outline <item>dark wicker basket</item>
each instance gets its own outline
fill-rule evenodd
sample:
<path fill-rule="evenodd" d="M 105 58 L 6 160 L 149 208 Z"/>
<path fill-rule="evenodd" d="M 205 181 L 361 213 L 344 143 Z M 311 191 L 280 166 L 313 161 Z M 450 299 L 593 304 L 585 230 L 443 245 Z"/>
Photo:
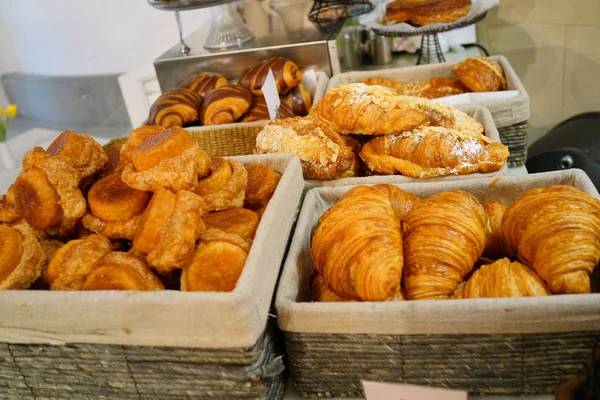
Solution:
<path fill-rule="evenodd" d="M 510 153 L 508 160 L 509 167 L 519 167 L 525 165 L 527 158 L 527 149 L 528 145 L 527 132 L 528 122 L 527 121 L 519 123 L 507 127 L 499 128 L 498 129 L 500 136 L 501 142 L 507 146 L 508 146 Z"/>

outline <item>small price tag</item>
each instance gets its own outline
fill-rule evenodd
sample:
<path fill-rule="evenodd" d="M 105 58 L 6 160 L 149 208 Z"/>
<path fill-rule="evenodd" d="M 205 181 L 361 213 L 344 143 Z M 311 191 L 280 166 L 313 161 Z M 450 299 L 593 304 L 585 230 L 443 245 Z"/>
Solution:
<path fill-rule="evenodd" d="M 302 83 L 306 90 L 307 90 L 312 93 L 314 93 L 317 85 L 317 81 L 318 81 L 317 75 L 314 69 L 310 69 L 303 72 Z"/>
<path fill-rule="evenodd" d="M 271 69 L 268 73 L 262 88 L 262 91 L 266 102 L 269 114 L 271 120 L 278 118 L 279 114 L 280 100 L 275 79 Z"/>
<path fill-rule="evenodd" d="M 468 396 L 467 392 L 458 390 L 442 389 L 411 385 L 399 384 L 395 384 L 376 382 L 362 381 L 364 391 L 366 400 L 467 400 Z"/>

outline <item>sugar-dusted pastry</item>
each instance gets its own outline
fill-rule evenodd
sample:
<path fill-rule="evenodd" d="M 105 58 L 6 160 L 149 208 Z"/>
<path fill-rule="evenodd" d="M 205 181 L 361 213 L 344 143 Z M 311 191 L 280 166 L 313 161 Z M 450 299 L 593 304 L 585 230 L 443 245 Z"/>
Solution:
<path fill-rule="evenodd" d="M 422 26 L 437 23 L 448 23 L 453 22 L 469 14 L 471 10 L 471 0 L 395 0 L 386 5 L 386 22 L 390 24 L 406 22 L 416 26 Z"/>
<path fill-rule="evenodd" d="M 8 189 L 6 195 L 0 195 L 0 223 L 10 224 L 18 220 L 20 216 L 17 210 L 14 185 L 11 185 Z"/>
<path fill-rule="evenodd" d="M 80 218 L 86 213 L 86 202 L 79 188 L 81 176 L 77 171 L 59 158 L 49 154 L 41 148 L 37 147 L 24 155 L 22 171 L 14 183 L 14 197 L 18 214 L 22 216 L 31 227 L 38 229 L 47 229 L 56 234 L 66 234 L 70 233 Z"/>
<path fill-rule="evenodd" d="M 163 188 L 176 192 L 182 190 L 195 190 L 199 178 L 207 175 L 211 169 L 210 159 L 191 136 L 183 128 L 173 127 L 156 134 L 147 139 L 133 149 L 131 153 L 131 162 L 126 165 L 121 175 L 124 182 L 129 186 L 135 189 L 154 192 Z M 122 156 L 127 148 L 123 147 Z"/>
<path fill-rule="evenodd" d="M 20 290 L 27 289 L 41 276 L 46 257 L 34 232 L 27 224 L 18 224 L 11 227 L 0 225 L 0 290 Z"/>
<path fill-rule="evenodd" d="M 301 83 L 299 85 L 291 89 L 286 95 L 282 96 L 282 100 L 281 105 L 286 104 L 293 111 L 293 115 L 288 116 L 290 117 L 297 116 L 307 116 L 312 106 L 312 95 Z M 281 115 L 282 118 L 286 118 L 285 116 Z M 281 108 L 280 110 L 280 115 L 281 113 Z"/>
<path fill-rule="evenodd" d="M 245 167 L 248 174 L 248 183 L 245 194 L 244 207 L 256 211 L 263 211 L 273 196 L 281 178 L 281 175 L 279 174 L 266 164 L 252 164 Z"/>
<path fill-rule="evenodd" d="M 388 135 L 376 137 L 363 146 L 360 152 L 360 156 L 370 170 L 382 174 L 400 174 L 416 178 L 430 178 L 442 176 L 492 172 L 498 170 L 505 164 L 509 154 L 508 148 L 499 142 L 495 142 L 483 135 L 476 136 L 465 134 L 460 131 L 438 127 L 425 126 L 412 131 L 394 135 Z"/>
<path fill-rule="evenodd" d="M 234 290 L 247 258 L 249 250 L 247 242 L 237 235 L 212 229 L 204 232 L 201 236 L 198 248 L 191 262 L 183 268 L 181 278 L 181 291 L 222 292 L 229 292 Z"/>
<path fill-rule="evenodd" d="M 228 233 L 237 235 L 250 244 L 254 239 L 259 223 L 259 217 L 255 212 L 244 208 L 233 208 L 225 210 L 209 213 L 204 215 L 202 219 L 207 229 L 216 229 Z"/>
<path fill-rule="evenodd" d="M 155 192 L 140 220 L 133 239 L 133 248 L 136 253 L 142 255 L 147 255 L 146 260 L 151 267 L 161 274 L 167 274 L 176 269 L 180 269 L 186 264 L 193 253 L 196 242 L 200 234 L 205 229 L 201 218 L 206 210 L 206 205 L 200 196 L 188 191 L 180 191 L 175 194 L 165 189 Z"/>
<path fill-rule="evenodd" d="M 332 127 L 334 131 L 343 134 L 381 135 L 408 131 L 427 123 L 427 117 L 424 112 L 417 110 L 410 97 L 399 97 L 393 90 L 378 86 L 369 86 L 358 82 L 358 84 L 343 85 L 328 91 L 315 105 L 311 110 L 310 115 L 318 118 Z"/>
<path fill-rule="evenodd" d="M 503 258 L 489 265 L 484 265 L 474 272 L 467 282 L 459 285 L 452 297 L 456 299 L 483 298 L 526 297 L 546 296 L 551 294 L 543 280 L 538 276 L 534 270 L 516 261 L 512 262 L 507 258 Z"/>
<path fill-rule="evenodd" d="M 228 85 L 228 80 L 224 76 L 217 73 L 207 72 L 200 72 L 202 73 L 195 74 L 180 83 L 177 87 L 182 88 L 188 89 L 192 91 L 198 95 L 202 97 L 207 93 L 222 86 Z"/>
<path fill-rule="evenodd" d="M 264 97 L 253 97 L 251 106 L 244 115 L 239 122 L 251 122 L 267 120 L 265 121 L 271 120 L 271 119 L 266 102 Z M 294 117 L 294 113 L 288 104 L 281 101 L 279 109 L 279 118 L 282 119 Z"/>
<path fill-rule="evenodd" d="M 481 57 L 471 57 L 457 64 L 453 69 L 454 75 L 467 87 L 474 92 L 492 92 L 507 89 L 507 84 L 502 67 L 497 63 L 489 58 Z"/>
<path fill-rule="evenodd" d="M 324 278 L 320 275 L 316 274 L 311 284 L 311 296 L 313 301 L 318 302 L 345 302 L 354 301 L 356 300 L 342 298 L 333 292 L 329 286 Z"/>
<path fill-rule="evenodd" d="M 100 145 L 90 136 L 69 131 L 65 131 L 56 138 L 47 149 L 47 153 L 57 157 L 79 172 L 83 178 L 90 176 L 101 170 L 105 166 L 108 161 L 108 157 Z"/>
<path fill-rule="evenodd" d="M 508 207 L 496 201 L 491 201 L 484 204 L 484 209 L 487 215 L 486 234 L 486 244 L 483 255 L 486 257 L 498 258 L 512 255 L 516 252 L 507 241 L 502 231 L 502 220 L 505 212 Z"/>
<path fill-rule="evenodd" d="M 121 252 L 112 252 L 99 259 L 93 266 L 82 287 L 83 290 L 122 290 L 145 291 L 155 291 L 164 290 L 164 286 L 143 261 L 130 254 Z"/>
<path fill-rule="evenodd" d="M 467 193 L 459 191 L 439 193 L 427 199 L 418 200 L 404 221 L 404 285 L 408 300 L 431 299 L 446 299 L 453 294 L 457 286 L 472 269 L 476 261 L 481 257 L 486 241 L 486 218 L 485 211 L 476 198 Z"/>
<path fill-rule="evenodd" d="M 181 88 L 177 88 L 161 95 L 151 106 L 148 121 L 148 125 L 160 125 L 168 128 L 176 126 L 183 126 L 197 120 L 199 115 L 200 108 L 202 104 L 202 98 L 197 94 L 189 89 Z"/>
<path fill-rule="evenodd" d="M 567 294 L 590 293 L 590 276 L 600 260 L 600 201 L 580 190 L 569 186 L 556 185 L 546 188 L 533 189 L 520 196 L 505 212 L 502 222 L 502 230 L 508 242 L 518 249 L 519 256 L 530 264 L 540 277 L 545 281 L 552 292 L 558 294 Z"/>
<path fill-rule="evenodd" d="M 225 161 L 229 164 L 231 170 L 231 174 L 226 182 L 215 191 L 202 195 L 208 211 L 218 211 L 230 208 L 241 208 L 244 204 L 245 192 L 248 182 L 248 174 L 243 164 L 235 159 L 230 159 Z"/>
<path fill-rule="evenodd" d="M 82 219 L 83 225 L 91 231 L 102 234 L 111 239 L 132 239 L 142 214 L 150 201 L 151 193 L 134 189 L 126 185 L 122 180 L 120 174 L 113 174 L 96 181 L 88 192 L 88 203 L 89 211 Z"/>
<path fill-rule="evenodd" d="M 212 125 L 216 125 L 232 123 L 236 121 L 250 108 L 252 100 L 252 96 L 248 89 L 237 84 L 228 84 L 205 94 L 201 109 L 200 118 L 204 126 Z"/>
<path fill-rule="evenodd" d="M 91 270 L 93 264 L 106 254 L 112 252 L 112 247 L 110 241 L 103 235 L 92 234 L 84 239 L 72 240 L 65 244 L 56 251 L 51 259 L 45 272 L 45 279 L 51 290 L 81 290 L 84 283 Z"/>
<path fill-rule="evenodd" d="M 323 214 L 319 220 L 312 239 L 311 254 L 314 266 L 318 272 L 326 281 L 333 292 L 342 298 L 366 301 L 383 301 L 397 298 L 400 292 L 403 267 L 403 244 L 401 229 L 401 222 L 392 204 L 397 202 L 392 197 L 404 197 L 404 192 L 395 186 L 385 185 L 377 185 L 372 187 L 364 186 L 355 187 L 348 191 L 337 204 Z"/>
<path fill-rule="evenodd" d="M 251 91 L 253 96 L 263 96 L 262 87 L 270 70 L 272 71 L 276 82 L 277 89 L 280 94 L 284 94 L 288 92 L 294 87 L 300 84 L 302 80 L 302 73 L 294 62 L 288 59 L 281 57 L 273 57 L 254 65 L 244 72 L 238 83 Z"/>
<path fill-rule="evenodd" d="M 346 139 L 334 131 L 326 124 L 313 117 L 309 116 L 271 121 L 258 135 L 256 141 L 256 149 L 259 154 L 284 152 L 296 154 L 301 159 L 304 179 L 329 180 L 355 176 L 360 166 L 359 160 L 352 147 L 348 145 Z"/>
<path fill-rule="evenodd" d="M 367 85 L 373 85 L 380 86 L 396 90 L 402 89 L 405 85 L 404 83 L 396 81 L 391 79 L 377 77 L 373 77 L 371 78 L 367 78 L 361 82 Z"/>

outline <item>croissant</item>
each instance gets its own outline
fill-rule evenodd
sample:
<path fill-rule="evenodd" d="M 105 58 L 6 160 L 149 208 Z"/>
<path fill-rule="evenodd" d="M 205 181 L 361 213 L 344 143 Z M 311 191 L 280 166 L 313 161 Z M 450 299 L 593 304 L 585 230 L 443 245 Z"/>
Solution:
<path fill-rule="evenodd" d="M 507 210 L 502 221 L 502 230 L 509 244 L 517 248 L 520 256 L 528 262 L 549 287 L 553 293 L 562 294 L 590 293 L 590 275 L 600 259 L 600 201 L 576 188 L 559 185 L 531 190 L 520 196 Z"/>
<path fill-rule="evenodd" d="M 404 235 L 404 282 L 407 298 L 411 300 L 428 299 L 446 299 L 452 295 L 458 285 L 471 270 L 482 254 L 486 241 L 486 218 L 485 211 L 476 198 L 467 193 L 459 191 L 439 193 L 427 199 L 419 200 L 405 218 L 403 229 Z"/>
<path fill-rule="evenodd" d="M 361 82 L 365 84 L 371 86 L 375 85 L 385 87 L 391 89 L 397 90 L 402 89 L 405 85 L 404 83 L 389 79 L 377 77 L 373 77 L 371 78 L 367 78 Z"/>
<path fill-rule="evenodd" d="M 502 67 L 497 63 L 489 58 L 481 57 L 471 57 L 459 63 L 453 68 L 453 72 L 460 81 L 473 92 L 492 92 L 506 89 L 507 84 Z"/>
<path fill-rule="evenodd" d="M 313 301 L 320 302 L 343 302 L 354 301 L 356 300 L 345 299 L 339 296 L 332 291 L 324 278 L 317 273 L 312 282 L 311 287 L 311 296 Z"/>
<path fill-rule="evenodd" d="M 20 290 L 27 289 L 41 276 L 43 267 L 46 257 L 34 232 L 27 224 L 19 224 L 12 227 L 0 225 L 0 290 Z"/>
<path fill-rule="evenodd" d="M 429 178 L 450 175 L 462 175 L 480 172 L 484 173 L 498 170 L 504 165 L 509 155 L 508 148 L 499 142 L 495 142 L 483 135 L 476 136 L 466 135 L 459 131 L 438 127 L 427 126 L 399 134 L 380 136 L 373 139 L 363 146 L 360 156 L 370 170 L 382 174 L 393 174 L 397 173 L 416 178 Z"/>
<path fill-rule="evenodd" d="M 183 126 L 197 120 L 199 111 L 203 101 L 199 95 L 190 90 L 182 88 L 178 88 L 161 95 L 151 106 L 148 120 L 148 124 L 153 125 L 160 125 L 168 128 L 176 126 Z"/>
<path fill-rule="evenodd" d="M 279 94 L 284 94 L 288 92 L 302 81 L 302 73 L 293 61 L 280 57 L 273 57 L 254 65 L 244 72 L 238 83 L 251 91 L 253 96 L 263 96 L 262 88 L 270 69 L 273 73 Z"/>
<path fill-rule="evenodd" d="M 261 213 L 264 210 L 273 196 L 281 178 L 279 174 L 266 164 L 252 164 L 245 167 L 248 174 L 248 184 L 245 192 L 244 207 Z"/>
<path fill-rule="evenodd" d="M 452 129 L 460 131 L 465 135 L 471 135 L 477 137 L 484 132 L 484 126 L 463 112 L 449 105 L 440 103 L 436 103 L 428 99 L 408 96 L 399 96 L 400 100 L 406 102 L 411 106 L 426 114 L 430 126 Z"/>
<path fill-rule="evenodd" d="M 200 115 L 201 119 L 203 125 L 215 125 L 232 123 L 238 120 L 250 107 L 252 99 L 251 93 L 245 88 L 236 84 L 230 84 L 219 88 L 207 93 L 204 98 Z"/>
<path fill-rule="evenodd" d="M 459 285 L 453 295 L 454 299 L 483 298 L 526 297 L 544 296 L 551 295 L 549 290 L 541 278 L 530 268 L 518 262 L 511 262 L 508 258 L 503 258 L 489 265 L 484 265 L 474 272 L 467 282 Z"/>
<path fill-rule="evenodd" d="M 264 97 L 253 97 L 251 106 L 241 119 L 241 122 L 250 122 L 266 120 L 271 120 L 268 108 Z M 281 101 L 279 111 L 279 118 L 284 119 L 293 117 L 294 113 L 288 104 Z"/>
<path fill-rule="evenodd" d="M 426 86 L 422 92 L 420 96 L 421 97 L 433 99 L 461 94 L 467 92 L 468 90 L 460 80 L 453 78 L 430 78 L 424 82 Z"/>
<path fill-rule="evenodd" d="M 487 216 L 486 233 L 486 244 L 483 255 L 487 257 L 498 258 L 512 255 L 515 251 L 506 240 L 502 231 L 502 219 L 508 207 L 496 201 L 491 201 L 483 205 Z"/>
<path fill-rule="evenodd" d="M 191 76 L 185 80 L 180 83 L 177 87 L 180 88 L 184 88 L 192 91 L 201 97 L 203 97 L 207 93 L 222 86 L 228 85 L 227 79 L 222 75 L 216 73 L 208 72 L 203 72 Z"/>
<path fill-rule="evenodd" d="M 471 0 L 397 0 L 390 3 L 386 6 L 386 20 L 394 23 L 408 22 L 416 26 L 422 26 L 437 23 L 448 23 L 453 22 L 467 15 L 471 10 Z"/>
<path fill-rule="evenodd" d="M 321 216 L 313 236 L 311 254 L 314 266 L 335 294 L 346 299 L 369 301 L 383 301 L 398 297 L 403 267 L 403 256 L 401 222 L 392 204 L 395 196 L 403 197 L 404 192 L 396 187 L 387 185 L 377 185 L 372 187 L 364 186 L 355 187 L 347 192 L 338 203 Z"/>
<path fill-rule="evenodd" d="M 108 157 L 100 145 L 90 136 L 83 134 L 77 134 L 71 131 L 65 131 L 56 138 L 50 145 L 47 150 L 48 154 L 58 157 L 67 164 L 75 169 L 80 173 L 82 177 L 87 177 L 93 175 L 104 167 L 108 161 Z"/>
<path fill-rule="evenodd" d="M 83 290 L 123 290 L 146 291 L 153 291 L 164 290 L 164 286 L 160 280 L 155 276 L 145 263 L 134 256 L 123 252 L 113 252 L 102 256 L 93 266 L 82 287 Z"/>
<path fill-rule="evenodd" d="M 312 95 L 301 83 L 295 87 L 288 93 L 282 97 L 282 104 L 288 105 L 294 114 L 288 117 L 299 116 L 307 116 L 312 106 Z M 285 118 L 282 114 L 282 118 Z"/>

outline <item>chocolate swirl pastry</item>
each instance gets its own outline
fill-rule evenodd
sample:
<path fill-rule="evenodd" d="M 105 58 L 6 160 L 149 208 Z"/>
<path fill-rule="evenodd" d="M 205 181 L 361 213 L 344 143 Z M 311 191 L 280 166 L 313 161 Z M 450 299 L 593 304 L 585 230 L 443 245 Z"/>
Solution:
<path fill-rule="evenodd" d="M 202 105 L 201 118 L 203 125 L 215 125 L 232 123 L 239 119 L 250 107 L 252 100 L 252 95 L 247 89 L 237 84 L 230 84 L 214 90 L 206 94 Z"/>
<path fill-rule="evenodd" d="M 215 89 L 228 84 L 227 79 L 222 75 L 216 73 L 208 72 L 203 72 L 191 76 L 185 80 L 180 83 L 177 87 L 182 88 L 188 89 L 194 92 L 202 97 L 208 92 Z"/>
<path fill-rule="evenodd" d="M 295 116 L 307 116 L 312 106 L 312 96 L 310 92 L 300 83 L 299 85 L 293 88 L 289 93 L 282 97 L 282 103 L 285 103 L 292 108 Z"/>
<path fill-rule="evenodd" d="M 162 95 L 155 101 L 151 107 L 148 122 L 149 125 L 160 125 L 167 128 L 175 126 L 183 126 L 198 119 L 198 111 L 202 103 L 201 97 L 189 89 L 181 88 L 177 88 Z"/>
<path fill-rule="evenodd" d="M 287 93 L 301 82 L 302 78 L 302 73 L 293 61 L 280 57 L 274 57 L 263 61 L 250 67 L 242 76 L 237 83 L 250 90 L 254 96 L 263 96 L 262 87 L 265 81 L 270 68 L 275 78 L 278 91 L 281 95 Z"/>
<path fill-rule="evenodd" d="M 251 122 L 265 120 L 271 120 L 266 102 L 263 97 L 254 97 L 252 100 L 252 104 L 250 108 L 242 118 L 240 122 Z M 292 110 L 283 100 L 280 104 L 279 113 L 279 119 L 291 118 L 295 116 Z"/>

